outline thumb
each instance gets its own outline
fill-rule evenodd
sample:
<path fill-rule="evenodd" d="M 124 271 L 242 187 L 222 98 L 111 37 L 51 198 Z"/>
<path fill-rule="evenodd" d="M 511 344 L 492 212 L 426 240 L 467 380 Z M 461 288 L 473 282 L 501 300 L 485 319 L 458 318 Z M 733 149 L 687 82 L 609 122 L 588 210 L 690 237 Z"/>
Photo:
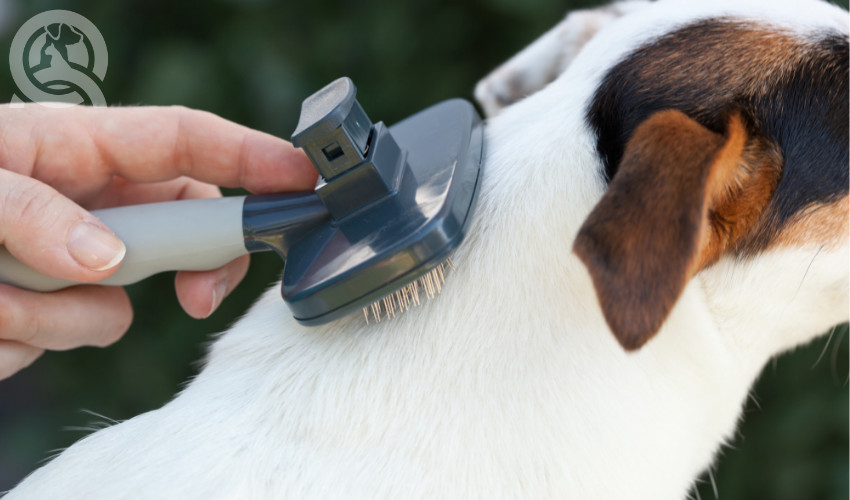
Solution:
<path fill-rule="evenodd" d="M 0 241 L 12 255 L 28 266 L 42 273 L 61 279 L 85 282 L 101 280 L 112 274 L 123 258 L 126 250 L 123 243 L 98 219 L 48 185 L 28 177 L 0 169 Z"/>

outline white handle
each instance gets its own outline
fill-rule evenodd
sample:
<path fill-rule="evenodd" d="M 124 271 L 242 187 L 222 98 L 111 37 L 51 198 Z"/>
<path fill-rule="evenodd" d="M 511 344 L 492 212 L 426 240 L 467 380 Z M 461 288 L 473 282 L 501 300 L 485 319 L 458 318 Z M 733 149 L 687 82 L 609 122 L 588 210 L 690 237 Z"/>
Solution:
<path fill-rule="evenodd" d="M 93 211 L 125 244 L 127 251 L 117 271 L 108 278 L 97 283 L 104 285 L 127 285 L 163 271 L 184 270 L 198 271 L 215 269 L 246 253 L 242 230 L 242 210 L 245 196 L 223 198 L 186 200 L 122 207 Z M 0 282 L 36 291 L 51 291 L 80 284 L 43 275 L 24 265 L 0 245 Z"/>

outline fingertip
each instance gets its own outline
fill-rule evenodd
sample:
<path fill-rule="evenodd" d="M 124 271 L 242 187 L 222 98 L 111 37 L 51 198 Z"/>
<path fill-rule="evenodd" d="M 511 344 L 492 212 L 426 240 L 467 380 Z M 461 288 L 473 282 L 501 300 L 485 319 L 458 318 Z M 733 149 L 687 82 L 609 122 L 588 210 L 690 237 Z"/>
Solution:
<path fill-rule="evenodd" d="M 205 317 L 212 315 L 229 293 L 230 285 L 227 278 L 222 278 L 213 286 L 211 304 L 209 309 Z"/>
<path fill-rule="evenodd" d="M 121 339 L 129 330 L 132 325 L 134 318 L 134 311 L 128 294 L 123 287 L 113 286 L 88 286 L 84 288 L 93 289 L 93 295 L 100 295 L 104 298 L 100 301 L 102 307 L 109 307 L 111 303 L 110 319 L 112 326 L 111 328 L 104 328 L 99 340 L 93 343 L 95 346 L 104 347 L 111 345 Z"/>
<path fill-rule="evenodd" d="M 14 341 L 4 340 L 0 340 L 0 380 L 8 378 L 32 364 L 44 351 L 43 349 Z"/>
<path fill-rule="evenodd" d="M 115 234 L 99 221 L 95 220 L 82 220 L 71 226 L 66 243 L 68 252 L 76 262 L 88 270 L 98 272 L 112 270 L 122 261 L 126 253 L 126 248 L 124 244 Z"/>
<path fill-rule="evenodd" d="M 202 319 L 206 317 L 210 307 L 210 301 L 209 292 L 205 291 L 205 287 L 203 283 L 199 283 L 199 278 L 195 276 L 195 272 L 185 272 L 178 272 L 175 278 L 175 286 L 178 302 L 185 312 L 191 317 L 195 319 Z"/>
<path fill-rule="evenodd" d="M 243 256 L 216 270 L 199 272 L 187 271 L 179 272 L 175 278 L 175 287 L 179 303 L 188 315 L 196 319 L 203 319 L 208 317 L 219 307 L 221 303 L 233 290 L 244 277 L 247 272 L 250 261 L 249 256 Z"/>
<path fill-rule="evenodd" d="M 41 315 L 46 320 L 40 329 L 46 333 L 38 346 L 54 350 L 65 350 L 85 345 L 99 347 L 106 347 L 115 343 L 128 331 L 133 322 L 134 312 L 129 296 L 124 288 L 115 286 L 83 285 L 44 294 L 32 300 L 38 300 L 43 311 Z"/>

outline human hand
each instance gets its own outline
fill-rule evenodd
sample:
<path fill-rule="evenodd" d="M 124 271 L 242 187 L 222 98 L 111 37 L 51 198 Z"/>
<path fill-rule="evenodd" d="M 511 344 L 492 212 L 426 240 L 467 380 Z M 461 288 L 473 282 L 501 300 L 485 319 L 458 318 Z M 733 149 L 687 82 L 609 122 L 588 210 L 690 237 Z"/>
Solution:
<path fill-rule="evenodd" d="M 87 210 L 142 203 L 221 196 L 217 186 L 241 187 L 256 193 L 278 192 L 313 189 L 317 175 L 306 156 L 286 141 L 243 127 L 208 113 L 177 107 L 99 108 L 81 107 L 54 109 L 34 104 L 22 108 L 0 107 L 0 243 L 19 260 L 43 274 L 80 282 L 101 281 L 116 271 L 124 253 L 123 243 Z M 62 350 L 85 345 L 105 346 L 117 340 L 129 328 L 133 312 L 124 288 L 84 285 L 48 293 L 34 292 L 0 284 L 0 379 L 6 378 L 34 361 L 45 349 Z M 248 266 L 247 255 L 213 271 L 177 273 L 175 285 L 179 302 L 189 315 L 198 319 L 210 315 L 244 276 Z"/>

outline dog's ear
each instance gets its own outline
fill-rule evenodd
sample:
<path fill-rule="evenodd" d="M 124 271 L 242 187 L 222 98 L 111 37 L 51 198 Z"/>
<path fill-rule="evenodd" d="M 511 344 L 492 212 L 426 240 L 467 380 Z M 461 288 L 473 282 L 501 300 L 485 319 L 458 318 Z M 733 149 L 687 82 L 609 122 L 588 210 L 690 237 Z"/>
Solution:
<path fill-rule="evenodd" d="M 571 11 L 564 20 L 481 80 L 476 85 L 474 93 L 476 99 L 488 117 L 495 116 L 504 108 L 537 92 L 554 80 L 569 67 L 585 45 L 604 27 L 622 17 L 650 5 L 648 0 L 631 0 L 618 2 L 594 8 Z"/>
<path fill-rule="evenodd" d="M 704 267 L 716 261 L 726 249 L 739 243 L 753 227 L 770 199 L 778 182 L 780 165 L 767 142 L 754 137 L 742 114 L 729 112 L 724 135 L 711 131 L 679 111 L 666 109 L 651 116 L 639 125 L 627 144 L 621 161 L 608 189 L 582 226 L 574 244 L 574 251 L 589 269 L 606 322 L 626 351 L 640 348 L 659 330 L 691 277 Z"/>

